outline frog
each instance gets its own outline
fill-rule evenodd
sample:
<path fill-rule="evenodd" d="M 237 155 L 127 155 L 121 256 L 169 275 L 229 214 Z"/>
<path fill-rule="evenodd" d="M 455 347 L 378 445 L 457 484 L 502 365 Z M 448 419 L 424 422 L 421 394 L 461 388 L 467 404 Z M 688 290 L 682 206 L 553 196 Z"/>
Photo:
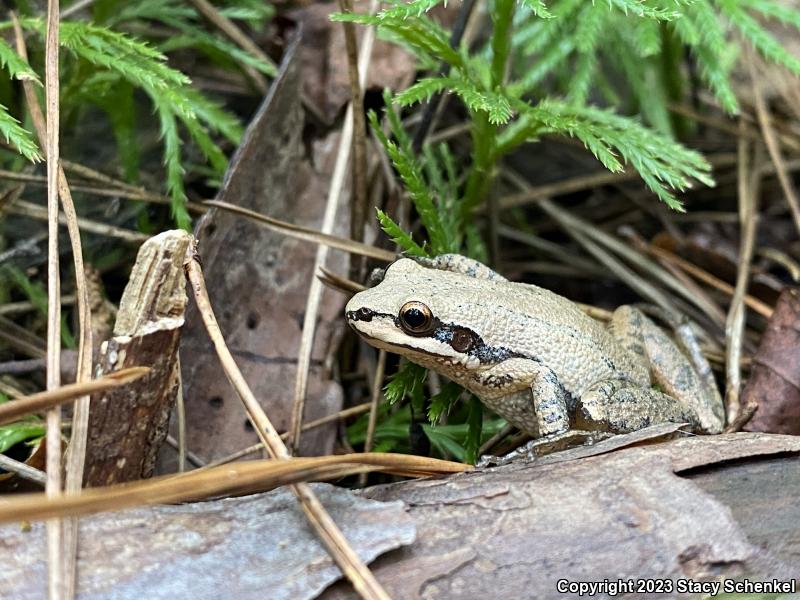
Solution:
<path fill-rule="evenodd" d="M 347 323 L 367 343 L 439 373 L 474 394 L 485 406 L 533 439 L 525 449 L 530 457 L 538 444 L 556 447 L 559 440 L 579 438 L 589 442 L 609 436 L 633 432 L 661 423 L 685 423 L 694 433 L 719 434 L 725 425 L 723 403 L 712 372 L 693 335 L 669 335 L 639 307 L 625 304 L 614 310 L 608 323 L 598 321 L 569 299 L 536 285 L 510 281 L 479 261 L 456 254 L 443 254 L 434 258 L 402 257 L 388 266 L 377 284 L 353 295 L 344 308 Z"/>

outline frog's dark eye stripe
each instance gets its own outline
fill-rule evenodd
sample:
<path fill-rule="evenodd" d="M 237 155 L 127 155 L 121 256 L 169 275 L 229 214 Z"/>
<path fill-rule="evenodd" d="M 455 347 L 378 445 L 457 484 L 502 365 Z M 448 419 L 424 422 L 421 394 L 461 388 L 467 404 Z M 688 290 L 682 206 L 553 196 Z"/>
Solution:
<path fill-rule="evenodd" d="M 435 328 L 435 320 L 429 307 L 420 302 L 415 301 L 411 301 L 404 304 L 400 309 L 398 316 L 400 325 L 407 334 L 415 336 L 423 336 L 428 334 Z"/>

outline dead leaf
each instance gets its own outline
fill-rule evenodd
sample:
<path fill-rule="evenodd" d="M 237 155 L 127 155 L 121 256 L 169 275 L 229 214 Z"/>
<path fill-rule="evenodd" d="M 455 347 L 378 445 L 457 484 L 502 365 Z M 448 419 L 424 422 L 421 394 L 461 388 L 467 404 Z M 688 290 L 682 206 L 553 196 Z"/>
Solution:
<path fill-rule="evenodd" d="M 800 289 L 788 288 L 780 296 L 754 358 L 750 376 L 742 393 L 742 403 L 755 402 L 759 407 L 752 420 L 745 426 L 746 430 L 800 435 Z"/>

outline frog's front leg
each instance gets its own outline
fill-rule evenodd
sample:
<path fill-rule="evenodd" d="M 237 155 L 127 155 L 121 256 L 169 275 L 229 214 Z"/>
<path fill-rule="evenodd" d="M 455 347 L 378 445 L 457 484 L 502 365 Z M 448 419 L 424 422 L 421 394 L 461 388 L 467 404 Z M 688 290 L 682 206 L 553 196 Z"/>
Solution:
<path fill-rule="evenodd" d="M 529 443 L 502 457 L 483 456 L 478 464 L 482 466 L 507 464 L 516 458 L 524 456 L 530 459 L 541 454 L 596 440 L 596 432 L 570 430 L 570 413 L 575 407 L 575 400 L 559 381 L 555 372 L 540 363 L 524 359 L 513 359 L 503 363 L 501 371 L 491 370 L 483 374 L 482 381 L 485 389 L 490 389 L 495 382 L 503 382 L 509 373 L 524 373 L 530 382 L 528 388 L 501 395 L 490 394 L 481 396 L 482 402 L 511 423 L 534 438 Z"/>
<path fill-rule="evenodd" d="M 615 339 L 642 365 L 647 368 L 653 381 L 666 393 L 662 394 L 648 389 L 650 399 L 645 401 L 648 405 L 655 403 L 647 410 L 655 410 L 653 417 L 663 412 L 678 413 L 677 409 L 668 406 L 676 400 L 688 410 L 696 429 L 708 433 L 721 433 L 724 423 L 724 413 L 722 399 L 714 382 L 709 365 L 695 347 L 687 347 L 688 357 L 669 336 L 640 310 L 630 306 L 621 306 L 613 314 L 610 330 Z M 687 346 L 687 341 L 682 338 L 682 345 Z M 696 345 L 696 340 L 691 340 Z"/>
<path fill-rule="evenodd" d="M 484 404 L 511 423 L 534 438 L 538 438 L 560 433 L 570 429 L 569 409 L 575 406 L 574 400 L 559 381 L 556 373 L 541 363 L 525 359 L 514 358 L 506 361 L 495 367 L 476 375 L 478 388 L 473 390 Z M 504 390 L 507 381 L 528 381 L 528 386 L 511 391 Z"/>

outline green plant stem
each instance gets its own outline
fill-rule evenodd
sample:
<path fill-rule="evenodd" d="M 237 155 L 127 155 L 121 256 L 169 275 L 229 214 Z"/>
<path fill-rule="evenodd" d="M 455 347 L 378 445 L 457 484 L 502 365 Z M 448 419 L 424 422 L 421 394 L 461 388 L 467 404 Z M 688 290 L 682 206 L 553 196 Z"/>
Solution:
<path fill-rule="evenodd" d="M 682 74 L 683 48 L 677 36 L 668 24 L 661 23 L 662 55 L 661 76 L 668 99 L 673 103 L 678 104 L 682 103 L 685 94 L 684 79 Z M 681 138 L 688 134 L 691 129 L 689 121 L 683 116 L 672 111 L 670 115 L 671 123 L 676 137 Z"/>
<path fill-rule="evenodd" d="M 474 112 L 472 133 L 473 153 L 472 164 L 467 181 L 461 213 L 462 219 L 468 220 L 471 211 L 483 201 L 492 186 L 494 166 L 499 157 L 495 151 L 497 132 L 497 126 L 490 122 L 489 115 L 483 111 Z M 489 87 L 493 91 L 504 85 L 507 62 L 511 48 L 511 29 L 517 0 L 497 0 L 492 14 L 493 30 L 491 38 L 492 58 Z"/>

